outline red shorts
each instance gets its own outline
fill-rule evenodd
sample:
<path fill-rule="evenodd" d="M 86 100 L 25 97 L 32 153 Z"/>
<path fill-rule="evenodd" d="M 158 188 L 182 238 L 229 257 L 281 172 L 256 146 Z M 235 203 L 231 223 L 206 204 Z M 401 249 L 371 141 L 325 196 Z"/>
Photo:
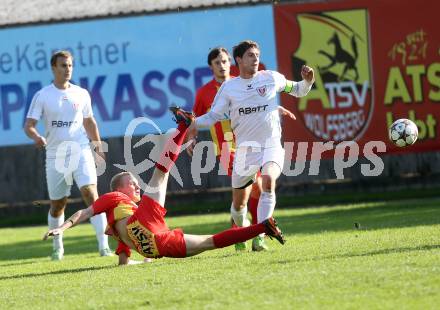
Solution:
<path fill-rule="evenodd" d="M 167 257 L 182 258 L 186 257 L 186 246 L 182 229 L 175 229 L 172 230 L 155 234 L 156 245 L 161 256 Z"/>
<path fill-rule="evenodd" d="M 182 229 L 169 230 L 163 218 L 166 211 L 159 203 L 144 195 L 138 208 L 134 214 L 127 220 L 127 231 L 129 236 L 136 248 L 138 253 L 145 257 L 151 258 L 168 257 L 174 257 L 179 258 L 186 257 L 186 246 Z"/>

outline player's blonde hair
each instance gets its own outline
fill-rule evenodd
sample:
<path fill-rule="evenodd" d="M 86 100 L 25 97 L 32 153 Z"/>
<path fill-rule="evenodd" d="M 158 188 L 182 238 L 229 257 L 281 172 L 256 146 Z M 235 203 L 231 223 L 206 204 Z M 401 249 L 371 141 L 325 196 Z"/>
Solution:
<path fill-rule="evenodd" d="M 50 62 L 52 67 L 56 66 L 57 59 L 61 57 L 64 58 L 70 58 L 73 62 L 73 57 L 71 53 L 69 51 L 65 50 L 61 50 L 56 52 L 51 56 L 51 58 Z"/>
<path fill-rule="evenodd" d="M 131 177 L 132 178 L 134 178 L 133 174 L 129 172 L 121 172 L 113 176 L 110 182 L 110 190 L 112 191 L 116 191 L 121 185 L 122 187 L 122 181 L 123 177 L 127 176 L 127 175 Z"/>

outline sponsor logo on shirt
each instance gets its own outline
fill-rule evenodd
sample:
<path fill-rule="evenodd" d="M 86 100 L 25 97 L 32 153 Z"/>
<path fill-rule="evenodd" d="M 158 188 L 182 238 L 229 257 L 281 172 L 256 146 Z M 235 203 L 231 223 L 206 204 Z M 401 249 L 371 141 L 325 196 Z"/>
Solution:
<path fill-rule="evenodd" d="M 152 233 L 137 221 L 135 221 L 127 226 L 127 230 L 130 237 L 133 242 L 138 250 L 139 253 L 145 257 L 159 257 L 159 253 L 154 240 L 154 234 Z"/>
<path fill-rule="evenodd" d="M 266 110 L 266 107 L 269 105 L 267 104 L 265 105 L 257 106 L 253 107 L 249 107 L 241 108 L 239 110 L 239 115 L 247 115 L 249 114 L 261 112 Z"/>
<path fill-rule="evenodd" d="M 63 128 L 67 128 L 71 127 L 72 124 L 76 124 L 78 122 L 76 121 L 68 121 L 70 122 L 64 121 L 59 121 L 56 120 L 52 121 L 52 127 Z"/>

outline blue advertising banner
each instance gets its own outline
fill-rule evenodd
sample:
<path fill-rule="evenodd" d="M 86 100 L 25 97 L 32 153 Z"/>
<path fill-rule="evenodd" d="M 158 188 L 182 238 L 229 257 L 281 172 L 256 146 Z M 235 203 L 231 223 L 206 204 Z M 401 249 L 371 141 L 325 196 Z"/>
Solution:
<path fill-rule="evenodd" d="M 170 105 L 178 105 L 188 110 L 192 108 L 196 90 L 211 78 L 211 72 L 205 61 L 210 48 L 221 45 L 230 49 L 241 40 L 252 39 L 260 43 L 262 59 L 267 69 L 276 69 L 276 54 L 272 5 L 256 6 L 129 17 L 2 29 L 0 33 L 0 123 L 0 146 L 15 145 L 31 143 L 22 130 L 27 110 L 34 94 L 42 87 L 52 82 L 52 76 L 49 59 L 53 51 L 66 48 L 71 51 L 75 59 L 74 63 L 73 82 L 89 90 L 96 119 L 103 137 L 123 136 L 127 126 L 132 119 L 142 116 L 150 118 L 164 131 L 175 126 L 167 109 Z M 137 129 L 136 134 L 154 133 L 154 127 Z"/>

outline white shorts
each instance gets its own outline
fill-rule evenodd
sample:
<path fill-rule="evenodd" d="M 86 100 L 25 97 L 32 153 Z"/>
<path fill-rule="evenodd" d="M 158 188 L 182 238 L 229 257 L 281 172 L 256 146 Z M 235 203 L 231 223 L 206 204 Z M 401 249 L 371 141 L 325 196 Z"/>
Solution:
<path fill-rule="evenodd" d="M 281 171 L 282 171 L 284 164 L 284 159 L 285 151 L 280 145 L 275 147 L 266 148 L 256 147 L 240 147 L 236 149 L 232 174 L 232 187 L 237 189 L 245 187 L 255 182 L 257 173 L 267 162 L 274 162 L 279 166 Z"/>
<path fill-rule="evenodd" d="M 70 190 L 74 180 L 79 189 L 86 185 L 97 184 L 97 177 L 95 163 L 92 152 L 89 145 L 81 146 L 79 153 L 78 152 L 61 156 L 59 155 L 54 157 L 50 156 L 46 156 L 46 175 L 49 197 L 52 200 L 58 200 L 70 196 Z"/>

